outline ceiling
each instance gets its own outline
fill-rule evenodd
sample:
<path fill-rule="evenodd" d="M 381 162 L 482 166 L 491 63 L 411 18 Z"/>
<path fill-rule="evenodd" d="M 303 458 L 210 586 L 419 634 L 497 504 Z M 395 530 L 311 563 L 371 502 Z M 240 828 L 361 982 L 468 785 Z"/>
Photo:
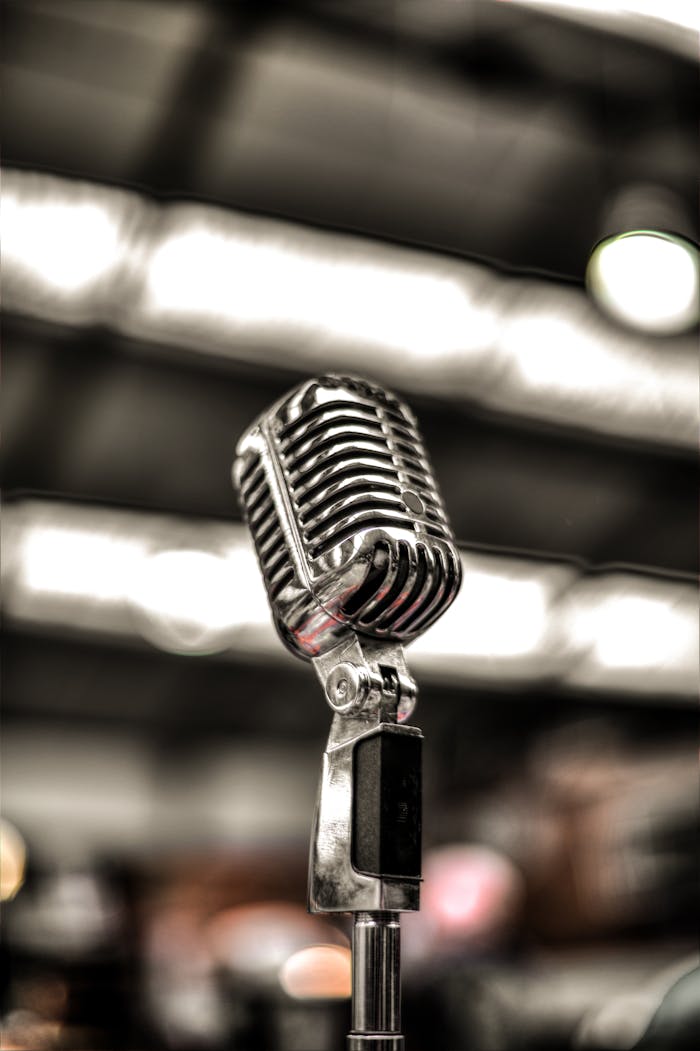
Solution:
<path fill-rule="evenodd" d="M 7 0 L 4 6 L 4 166 L 129 188 L 156 202 L 189 200 L 438 252 L 487 264 L 502 272 L 544 276 L 563 287 L 581 287 L 589 250 L 604 231 L 605 206 L 617 189 L 631 181 L 663 186 L 695 214 L 697 69 L 686 53 L 631 32 L 605 31 L 520 5 L 477 0 L 467 3 L 205 3 L 133 2 L 88 4 L 75 0 Z M 9 501 L 31 494 L 226 520 L 240 518 L 228 475 L 236 440 L 250 420 L 308 371 L 292 352 L 274 364 L 256 365 L 255 353 L 217 357 L 127 335 L 107 323 L 63 324 L 43 320 L 30 309 L 8 313 L 4 322 L 4 486 Z M 467 396 L 446 400 L 428 389 L 411 393 L 457 535 L 462 542 L 582 560 L 593 566 L 621 562 L 672 573 L 696 570 L 696 465 L 689 451 L 593 435 L 476 407 Z M 655 354 L 674 356 L 676 341 L 656 341 Z"/>

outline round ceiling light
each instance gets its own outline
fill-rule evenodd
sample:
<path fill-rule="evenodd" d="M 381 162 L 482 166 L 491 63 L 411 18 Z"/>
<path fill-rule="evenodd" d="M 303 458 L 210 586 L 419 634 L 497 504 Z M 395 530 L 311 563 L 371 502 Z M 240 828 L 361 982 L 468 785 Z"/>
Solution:
<path fill-rule="evenodd" d="M 638 330 L 661 335 L 671 335 L 683 332 L 697 324 L 699 316 L 700 267 L 697 248 L 692 242 L 674 234 L 648 229 L 626 231 L 600 241 L 593 250 L 587 267 L 586 282 L 590 293 L 600 307 L 617 320 Z"/>

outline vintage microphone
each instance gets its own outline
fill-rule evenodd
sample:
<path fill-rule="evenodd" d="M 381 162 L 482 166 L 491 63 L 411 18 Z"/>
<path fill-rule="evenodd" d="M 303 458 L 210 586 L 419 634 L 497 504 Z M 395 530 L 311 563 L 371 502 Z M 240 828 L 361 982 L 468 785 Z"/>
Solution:
<path fill-rule="evenodd" d="M 352 1031 L 348 1038 L 348 1051 L 400 1051 L 400 912 L 418 910 L 421 867 L 421 732 L 405 722 L 415 706 L 416 686 L 407 670 L 401 645 L 423 632 L 453 602 L 461 583 L 461 563 L 415 420 L 407 406 L 384 389 L 354 377 L 330 375 L 307 381 L 291 391 L 252 424 L 239 443 L 232 473 L 256 549 L 277 630 L 290 651 L 313 663 L 334 714 L 323 764 L 310 851 L 309 911 L 354 913 Z"/>

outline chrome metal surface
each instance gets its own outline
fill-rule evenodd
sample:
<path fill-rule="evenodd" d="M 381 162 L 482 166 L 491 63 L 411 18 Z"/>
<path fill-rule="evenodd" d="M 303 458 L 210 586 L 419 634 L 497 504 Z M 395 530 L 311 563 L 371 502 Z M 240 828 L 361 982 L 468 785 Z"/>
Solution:
<path fill-rule="evenodd" d="M 403 723 L 414 712 L 417 696 L 417 687 L 407 668 L 402 647 L 394 641 L 375 640 L 361 636 L 350 635 L 332 649 L 312 661 L 332 709 L 345 715 L 362 713 L 366 722 L 386 721 Z M 342 696 L 338 696 L 338 685 L 346 683 Z"/>
<path fill-rule="evenodd" d="M 352 1031 L 348 1039 L 348 1048 L 400 1048 L 402 1039 L 400 1032 L 400 925 L 397 914 L 382 912 L 355 914 L 352 940 L 353 972 Z"/>
<path fill-rule="evenodd" d="M 354 870 L 351 859 L 353 779 L 353 750 L 358 742 L 376 732 L 380 725 L 383 732 L 417 736 L 423 736 L 416 727 L 393 724 L 380 724 L 376 727 L 369 727 L 354 720 L 337 714 L 333 720 L 328 749 L 324 755 L 312 833 L 309 866 L 309 910 L 314 913 L 327 912 L 354 912 L 360 910 L 417 911 L 419 907 L 420 881 L 368 875 Z M 350 736 L 334 746 L 330 743 L 344 732 Z"/>
<path fill-rule="evenodd" d="M 348 1034 L 346 1047 L 348 1051 L 403 1051 L 405 1045 L 403 1036 L 399 1034 L 394 1035 L 378 1034 Z"/>
<path fill-rule="evenodd" d="M 352 638 L 313 662 L 323 684 L 340 667 L 350 663 L 364 671 L 372 686 L 360 710 L 334 715 L 324 757 L 312 830 L 309 865 L 308 904 L 311 912 L 355 912 L 364 910 L 415 911 L 419 908 L 420 880 L 386 876 L 375 876 L 359 872 L 353 867 L 351 855 L 353 808 L 353 752 L 359 741 L 379 732 L 422 737 L 419 728 L 399 724 L 396 720 L 407 718 L 415 705 L 416 689 L 406 670 L 401 646 Z M 385 681 L 389 668 L 393 673 L 391 682 Z M 380 660 L 385 676 L 380 672 Z"/>
<path fill-rule="evenodd" d="M 359 668 L 351 662 L 344 662 L 335 667 L 327 678 L 325 685 L 326 696 L 329 704 L 334 711 L 345 713 L 361 710 L 372 684 L 364 668 Z"/>
<path fill-rule="evenodd" d="M 397 1033 L 400 1029 L 400 923 L 397 914 L 380 912 L 355 914 L 353 930 L 353 1001 L 352 1021 L 353 1031 L 357 1033 Z"/>
<path fill-rule="evenodd" d="M 303 383 L 256 421 L 239 443 L 233 476 L 255 544 L 278 631 L 289 650 L 308 659 L 324 654 L 352 631 L 378 639 L 410 641 L 432 624 L 453 602 L 461 582 L 461 563 L 415 420 L 407 406 L 381 388 L 352 377 L 327 376 Z"/>

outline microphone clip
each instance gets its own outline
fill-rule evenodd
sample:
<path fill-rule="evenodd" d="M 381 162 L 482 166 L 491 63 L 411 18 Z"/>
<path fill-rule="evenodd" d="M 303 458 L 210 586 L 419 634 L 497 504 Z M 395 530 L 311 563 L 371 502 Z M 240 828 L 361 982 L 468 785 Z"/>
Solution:
<path fill-rule="evenodd" d="M 378 642 L 370 638 L 359 639 L 354 633 L 332 649 L 312 661 L 328 702 L 334 713 L 346 716 L 361 716 L 366 723 L 377 720 L 402 723 L 412 714 L 417 698 L 417 687 L 406 666 L 402 647 L 394 642 Z"/>
<path fill-rule="evenodd" d="M 353 635 L 313 662 L 334 714 L 324 758 L 311 841 L 309 881 L 309 911 L 319 912 L 416 911 L 419 907 L 421 832 L 421 731 L 404 723 L 416 704 L 416 686 L 406 667 L 402 648 L 394 642 L 381 642 Z"/>

